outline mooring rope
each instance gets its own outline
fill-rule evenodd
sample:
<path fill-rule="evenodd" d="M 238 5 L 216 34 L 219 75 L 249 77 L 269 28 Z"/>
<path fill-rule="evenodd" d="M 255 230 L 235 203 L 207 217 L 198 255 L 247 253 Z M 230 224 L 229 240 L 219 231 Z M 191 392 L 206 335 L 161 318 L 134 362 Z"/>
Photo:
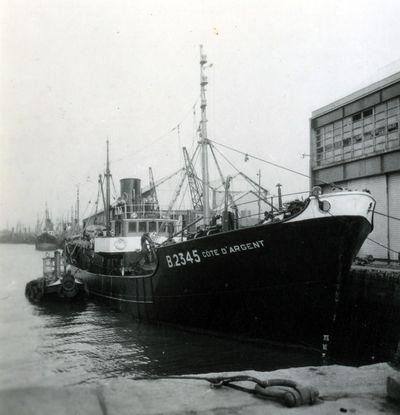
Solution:
<path fill-rule="evenodd" d="M 287 379 L 273 379 L 261 380 L 252 376 L 244 375 L 211 377 L 187 375 L 181 376 L 147 376 L 135 377 L 134 380 L 157 380 L 170 379 L 183 380 L 187 379 L 192 380 L 200 380 L 209 382 L 212 388 L 220 388 L 224 386 L 251 394 L 257 397 L 278 402 L 288 407 L 296 407 L 315 404 L 320 399 L 318 390 L 310 386 L 305 387 L 298 384 L 294 381 Z M 250 388 L 236 384 L 238 382 L 251 382 L 255 384 L 254 388 Z"/>

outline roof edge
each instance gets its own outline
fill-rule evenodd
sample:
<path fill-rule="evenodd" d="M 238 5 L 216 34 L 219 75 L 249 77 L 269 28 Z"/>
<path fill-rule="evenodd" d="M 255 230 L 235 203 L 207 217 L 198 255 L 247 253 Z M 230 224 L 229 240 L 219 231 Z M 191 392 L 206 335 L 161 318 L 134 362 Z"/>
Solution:
<path fill-rule="evenodd" d="M 312 112 L 311 119 L 324 115 L 352 102 L 362 98 L 399 81 L 400 81 L 400 71 L 399 71 L 379 81 L 375 82 L 344 97 L 322 107 Z"/>

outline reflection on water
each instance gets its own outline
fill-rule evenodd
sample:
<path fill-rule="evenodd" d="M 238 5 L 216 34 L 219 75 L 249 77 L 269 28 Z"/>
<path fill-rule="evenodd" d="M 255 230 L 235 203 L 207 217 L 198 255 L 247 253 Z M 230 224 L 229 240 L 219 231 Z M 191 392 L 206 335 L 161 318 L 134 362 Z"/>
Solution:
<path fill-rule="evenodd" d="M 32 305 L 24 298 L 24 289 L 26 282 L 40 275 L 42 253 L 36 252 L 31 245 L 0 245 L 0 268 L 2 272 L 3 291 L 0 298 L 0 388 L 33 385 L 59 385 L 88 384 L 115 377 L 132 377 L 137 376 L 217 372 L 249 369 L 266 370 L 283 367 L 321 364 L 318 353 L 301 350 L 282 348 L 218 337 L 197 334 L 167 327 L 135 322 L 129 315 L 118 313 L 105 306 L 89 302 L 54 303 L 45 305 Z"/>

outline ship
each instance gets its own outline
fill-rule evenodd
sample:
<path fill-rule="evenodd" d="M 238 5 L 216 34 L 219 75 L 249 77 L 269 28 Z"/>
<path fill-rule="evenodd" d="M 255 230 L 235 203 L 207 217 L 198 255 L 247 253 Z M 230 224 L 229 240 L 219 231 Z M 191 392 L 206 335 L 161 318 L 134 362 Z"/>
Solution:
<path fill-rule="evenodd" d="M 41 251 L 53 251 L 57 250 L 60 246 L 60 241 L 57 236 L 54 230 L 54 226 L 51 220 L 50 216 L 49 211 L 46 204 L 45 210 L 45 214 L 43 228 L 39 230 L 40 226 L 38 228 L 38 233 L 35 240 L 35 249 Z"/>
<path fill-rule="evenodd" d="M 108 141 L 105 179 L 106 191 L 104 215 L 105 228 L 99 232 L 86 233 L 85 237 L 68 242 L 65 247 L 65 255 L 73 275 L 85 283 L 91 296 L 102 300 L 121 310 L 127 311 L 136 319 L 210 332 L 219 332 L 285 342 L 319 344 L 331 334 L 337 311 L 341 288 L 356 254 L 372 229 L 375 201 L 368 192 L 344 191 L 323 194 L 320 187 L 313 188 L 305 200 L 278 207 L 273 206 L 263 220 L 251 226 L 242 227 L 238 225 L 238 214 L 229 191 L 230 177 L 223 178 L 225 193 L 223 211 L 217 216 L 210 208 L 208 186 L 208 152 L 212 142 L 207 138 L 205 85 L 207 81 L 203 71 L 208 59 L 200 50 L 201 119 L 199 148 L 201 152 L 202 178 L 196 182 L 201 188 L 193 199 L 202 209 L 202 214 L 186 220 L 163 215 L 155 206 L 154 200 L 149 204 L 140 199 L 141 193 L 136 179 L 121 179 L 121 196 L 114 206 L 110 205 L 110 179 Z M 196 177 L 190 166 L 190 158 L 185 169 L 193 181 Z"/>
<path fill-rule="evenodd" d="M 52 300 L 60 301 L 61 299 L 68 300 L 82 299 L 87 297 L 87 291 L 84 284 L 79 279 L 75 278 L 67 268 L 62 255 L 62 251 L 55 250 L 52 257 L 48 251 L 43 258 L 43 276 L 26 283 L 25 294 L 29 301 L 36 303 Z"/>

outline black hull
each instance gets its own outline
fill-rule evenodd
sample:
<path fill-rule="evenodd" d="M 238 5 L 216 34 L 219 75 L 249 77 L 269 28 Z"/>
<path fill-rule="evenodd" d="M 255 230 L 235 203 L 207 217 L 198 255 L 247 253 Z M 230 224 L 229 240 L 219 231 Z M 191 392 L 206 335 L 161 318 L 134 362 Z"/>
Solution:
<path fill-rule="evenodd" d="M 58 240 L 56 237 L 45 232 L 37 236 L 35 243 L 35 249 L 41 251 L 52 251 L 56 250 L 60 248 L 60 245 Z"/>
<path fill-rule="evenodd" d="M 354 257 L 371 229 L 369 222 L 363 217 L 333 217 L 264 225 L 217 234 L 162 247 L 157 250 L 158 266 L 153 275 L 139 276 L 102 275 L 76 268 L 77 276 L 87 284 L 90 294 L 101 298 L 123 310 L 127 310 L 136 318 L 169 323 L 177 325 L 265 338 L 270 340 L 309 341 L 313 339 L 320 343 L 322 334 L 330 332 L 335 308 L 335 294 L 340 283 L 347 275 Z"/>

